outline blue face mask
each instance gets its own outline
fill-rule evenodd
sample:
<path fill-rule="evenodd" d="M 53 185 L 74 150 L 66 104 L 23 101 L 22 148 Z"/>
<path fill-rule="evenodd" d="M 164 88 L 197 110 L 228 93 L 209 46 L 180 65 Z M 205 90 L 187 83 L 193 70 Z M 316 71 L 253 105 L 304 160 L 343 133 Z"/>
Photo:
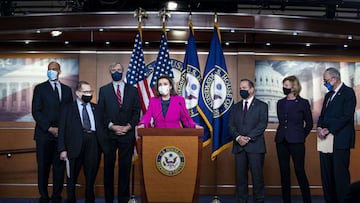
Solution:
<path fill-rule="evenodd" d="M 327 83 L 324 83 L 324 85 L 329 91 L 333 91 L 333 87 L 329 82 L 325 82 Z"/>
<path fill-rule="evenodd" d="M 56 80 L 58 76 L 58 72 L 54 70 L 48 70 L 47 72 L 47 76 L 50 81 Z"/>
<path fill-rule="evenodd" d="M 249 94 L 248 90 L 240 90 L 240 95 L 243 99 L 247 99 L 248 98 L 250 94 Z"/>
<path fill-rule="evenodd" d="M 120 81 L 122 78 L 122 73 L 115 71 L 117 72 L 115 72 L 111 74 L 113 81 Z"/>

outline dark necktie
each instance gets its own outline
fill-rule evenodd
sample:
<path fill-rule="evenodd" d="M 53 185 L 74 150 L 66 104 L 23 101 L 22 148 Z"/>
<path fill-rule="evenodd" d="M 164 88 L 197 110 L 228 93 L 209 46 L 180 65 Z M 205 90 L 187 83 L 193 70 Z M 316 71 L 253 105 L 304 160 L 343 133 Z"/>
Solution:
<path fill-rule="evenodd" d="M 248 101 L 245 101 L 245 103 L 243 111 L 244 112 L 243 117 L 245 117 L 248 110 Z"/>
<path fill-rule="evenodd" d="M 328 107 L 328 106 L 331 102 L 334 95 L 335 91 L 330 91 L 329 94 L 329 96 L 326 103 L 326 107 Z"/>
<path fill-rule="evenodd" d="M 90 120 L 89 115 L 87 111 L 86 106 L 87 103 L 83 103 L 82 105 L 83 107 L 82 112 L 83 124 L 83 128 L 86 130 L 90 130 L 91 128 Z"/>
<path fill-rule="evenodd" d="M 117 94 L 117 100 L 121 108 L 122 104 L 122 99 L 120 89 L 120 85 L 117 85 L 116 96 Z"/>
<path fill-rule="evenodd" d="M 60 101 L 60 97 L 58 88 L 57 87 L 57 83 L 54 83 L 54 91 L 56 96 L 59 101 Z"/>

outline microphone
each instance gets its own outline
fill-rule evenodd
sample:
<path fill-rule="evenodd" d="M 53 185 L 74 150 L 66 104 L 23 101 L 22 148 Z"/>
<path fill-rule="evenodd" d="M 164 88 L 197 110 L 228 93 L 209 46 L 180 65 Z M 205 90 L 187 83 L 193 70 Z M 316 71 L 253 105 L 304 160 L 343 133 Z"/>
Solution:
<path fill-rule="evenodd" d="M 153 124 L 155 127 L 155 123 L 157 119 L 158 119 L 161 114 L 163 114 L 162 109 L 161 109 L 159 113 L 155 116 L 153 118 Z"/>
<path fill-rule="evenodd" d="M 185 106 L 185 111 L 184 108 L 181 102 L 179 101 L 178 103 L 180 107 L 181 113 L 183 113 L 184 117 L 185 116 L 187 123 L 186 127 L 189 128 L 190 128 L 190 122 L 189 118 L 190 116 Z M 180 118 L 181 120 L 181 116 L 180 114 Z M 184 126 L 184 123 L 183 124 Z"/>

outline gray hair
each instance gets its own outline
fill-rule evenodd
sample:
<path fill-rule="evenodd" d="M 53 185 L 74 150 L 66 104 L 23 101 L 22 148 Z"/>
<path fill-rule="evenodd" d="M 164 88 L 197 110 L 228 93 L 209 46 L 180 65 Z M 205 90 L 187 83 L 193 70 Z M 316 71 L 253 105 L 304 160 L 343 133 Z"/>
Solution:
<path fill-rule="evenodd" d="M 341 76 L 339 70 L 333 67 L 330 67 L 326 69 L 325 72 L 328 72 L 330 76 L 339 79 L 337 80 L 341 80 Z"/>
<path fill-rule="evenodd" d="M 115 62 L 109 65 L 109 72 L 111 72 L 111 69 L 115 67 L 115 66 L 119 64 L 122 68 L 123 70 L 124 68 L 120 62 Z"/>

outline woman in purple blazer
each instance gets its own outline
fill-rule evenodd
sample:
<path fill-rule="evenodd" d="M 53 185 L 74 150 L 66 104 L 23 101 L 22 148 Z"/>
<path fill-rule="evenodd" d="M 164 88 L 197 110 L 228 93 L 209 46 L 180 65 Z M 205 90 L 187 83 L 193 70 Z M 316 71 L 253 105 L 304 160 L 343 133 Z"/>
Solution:
<path fill-rule="evenodd" d="M 309 187 L 309 183 L 304 169 L 305 155 L 305 140 L 313 126 L 313 121 L 309 101 L 299 96 L 301 89 L 300 81 L 294 76 L 287 76 L 283 81 L 283 91 L 286 96 L 278 101 L 277 106 L 277 114 L 279 122 L 275 139 L 277 152 L 281 175 L 282 195 L 284 203 L 290 203 L 291 201 L 290 163 L 290 157 L 292 158 L 298 183 L 299 183 L 304 203 L 311 203 L 311 197 Z"/>
<path fill-rule="evenodd" d="M 150 99 L 148 108 L 147 112 L 143 116 L 138 126 L 139 128 L 150 127 L 151 119 L 153 119 L 153 127 L 158 128 L 181 128 L 181 126 L 189 128 L 203 128 L 194 122 L 190 116 L 186 107 L 184 98 L 178 95 L 174 89 L 174 85 L 172 80 L 168 75 L 163 75 L 158 78 L 155 87 L 155 96 Z"/>

